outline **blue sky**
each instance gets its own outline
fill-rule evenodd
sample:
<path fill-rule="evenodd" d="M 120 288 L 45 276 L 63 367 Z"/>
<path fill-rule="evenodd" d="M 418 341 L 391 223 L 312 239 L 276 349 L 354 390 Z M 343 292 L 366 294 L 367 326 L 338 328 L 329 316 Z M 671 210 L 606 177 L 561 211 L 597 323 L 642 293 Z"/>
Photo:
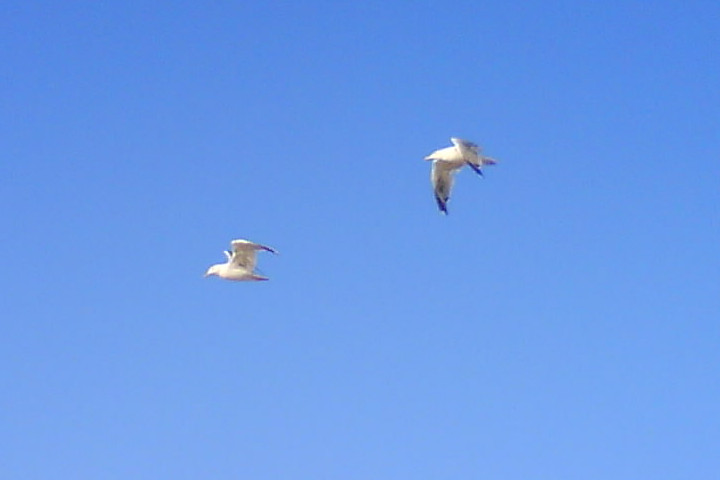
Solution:
<path fill-rule="evenodd" d="M 0 387 L 0 477 L 11 479 L 431 479 L 444 478 L 563 479 L 713 478 L 720 469 L 720 188 L 720 33 L 720 6 L 711 1 L 538 2 L 54 2 L 10 0 L 0 7 L 0 96 L 2 235 Z M 449 144 L 450 135 L 474 140 L 500 162 L 481 179 L 468 170 L 459 173 L 446 218 L 436 210 L 424 155 Z M 201 276 L 235 237 L 273 245 L 281 254 L 259 258 L 269 283 L 239 284 Z"/>

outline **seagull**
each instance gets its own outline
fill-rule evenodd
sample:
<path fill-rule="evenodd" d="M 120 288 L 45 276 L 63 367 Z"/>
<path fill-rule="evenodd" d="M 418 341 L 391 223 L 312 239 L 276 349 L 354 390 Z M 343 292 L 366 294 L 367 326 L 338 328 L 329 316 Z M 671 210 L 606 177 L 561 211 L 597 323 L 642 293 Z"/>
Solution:
<path fill-rule="evenodd" d="M 211 265 L 205 274 L 205 277 L 215 275 L 228 280 L 239 281 L 262 281 L 269 280 L 269 278 L 258 275 L 254 272 L 257 252 L 263 250 L 276 254 L 279 252 L 267 246 L 262 245 L 246 240 L 238 239 L 231 242 L 232 251 L 224 251 L 227 258 L 227 263 Z"/>
<path fill-rule="evenodd" d="M 452 146 L 437 150 L 426 156 L 424 160 L 433 160 L 431 179 L 433 185 L 435 196 L 438 206 L 443 213 L 447 214 L 447 205 L 454 178 L 456 172 L 466 165 L 473 169 L 478 175 L 483 176 L 482 167 L 486 165 L 493 165 L 497 163 L 494 159 L 481 155 L 481 149 L 477 144 L 451 136 Z"/>

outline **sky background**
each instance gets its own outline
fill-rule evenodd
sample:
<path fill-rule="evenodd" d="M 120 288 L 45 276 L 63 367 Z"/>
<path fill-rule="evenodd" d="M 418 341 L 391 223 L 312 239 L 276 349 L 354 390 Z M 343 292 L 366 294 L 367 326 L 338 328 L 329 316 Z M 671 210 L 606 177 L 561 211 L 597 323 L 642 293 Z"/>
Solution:
<path fill-rule="evenodd" d="M 717 479 L 720 461 L 720 6 L 716 1 L 544 1 L 182 2 L 9 0 L 0 5 L 0 189 L 2 237 L 0 284 L 0 479 L 358 479 Z M 481 179 L 468 169 L 458 174 L 447 217 L 437 212 L 424 155 L 448 145 L 452 135 L 475 141 L 500 162 Z M 281 255 L 262 254 L 258 264 L 270 282 L 234 283 L 201 276 L 235 237 L 272 245 Z"/>

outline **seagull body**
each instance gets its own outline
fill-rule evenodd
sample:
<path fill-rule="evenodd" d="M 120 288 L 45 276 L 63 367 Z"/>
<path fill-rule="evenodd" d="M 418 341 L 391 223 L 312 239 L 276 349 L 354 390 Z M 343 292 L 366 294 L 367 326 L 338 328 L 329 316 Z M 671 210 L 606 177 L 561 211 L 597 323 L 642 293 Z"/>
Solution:
<path fill-rule="evenodd" d="M 482 155 L 480 147 L 476 144 L 452 136 L 453 146 L 437 150 L 426 156 L 424 160 L 432 160 L 431 180 L 438 206 L 443 213 L 447 214 L 447 203 L 453 183 L 455 173 L 466 165 L 473 169 L 479 175 L 483 177 L 482 166 L 496 164 L 496 160 Z"/>
<path fill-rule="evenodd" d="M 270 279 L 255 273 L 256 258 L 258 250 L 264 250 L 276 254 L 278 252 L 267 246 L 262 245 L 246 240 L 238 239 L 231 242 L 232 251 L 224 251 L 227 258 L 227 262 L 223 264 L 217 264 L 210 266 L 205 275 L 205 277 L 215 275 L 228 280 L 239 281 L 263 281 Z"/>

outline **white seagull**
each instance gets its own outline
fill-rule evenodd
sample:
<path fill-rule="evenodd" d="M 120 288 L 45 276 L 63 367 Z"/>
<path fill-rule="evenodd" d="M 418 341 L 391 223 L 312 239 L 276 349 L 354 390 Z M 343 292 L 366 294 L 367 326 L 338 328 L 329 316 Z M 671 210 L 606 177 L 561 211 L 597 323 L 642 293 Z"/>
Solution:
<path fill-rule="evenodd" d="M 443 213 L 447 214 L 447 205 L 454 178 L 454 174 L 463 167 L 467 165 L 483 177 L 482 167 L 486 165 L 493 165 L 497 163 L 494 159 L 481 155 L 481 149 L 477 144 L 454 137 L 451 137 L 452 146 L 437 150 L 426 156 L 425 160 L 433 160 L 431 179 L 438 206 Z"/>
<path fill-rule="evenodd" d="M 254 272 L 256 261 L 257 251 L 264 250 L 275 254 L 279 253 L 268 246 L 261 245 L 247 240 L 238 239 L 231 242 L 232 251 L 224 251 L 227 258 L 227 263 L 211 265 L 205 274 L 205 277 L 215 275 L 228 280 L 239 281 L 260 281 L 269 280 L 269 278 L 259 275 Z"/>

